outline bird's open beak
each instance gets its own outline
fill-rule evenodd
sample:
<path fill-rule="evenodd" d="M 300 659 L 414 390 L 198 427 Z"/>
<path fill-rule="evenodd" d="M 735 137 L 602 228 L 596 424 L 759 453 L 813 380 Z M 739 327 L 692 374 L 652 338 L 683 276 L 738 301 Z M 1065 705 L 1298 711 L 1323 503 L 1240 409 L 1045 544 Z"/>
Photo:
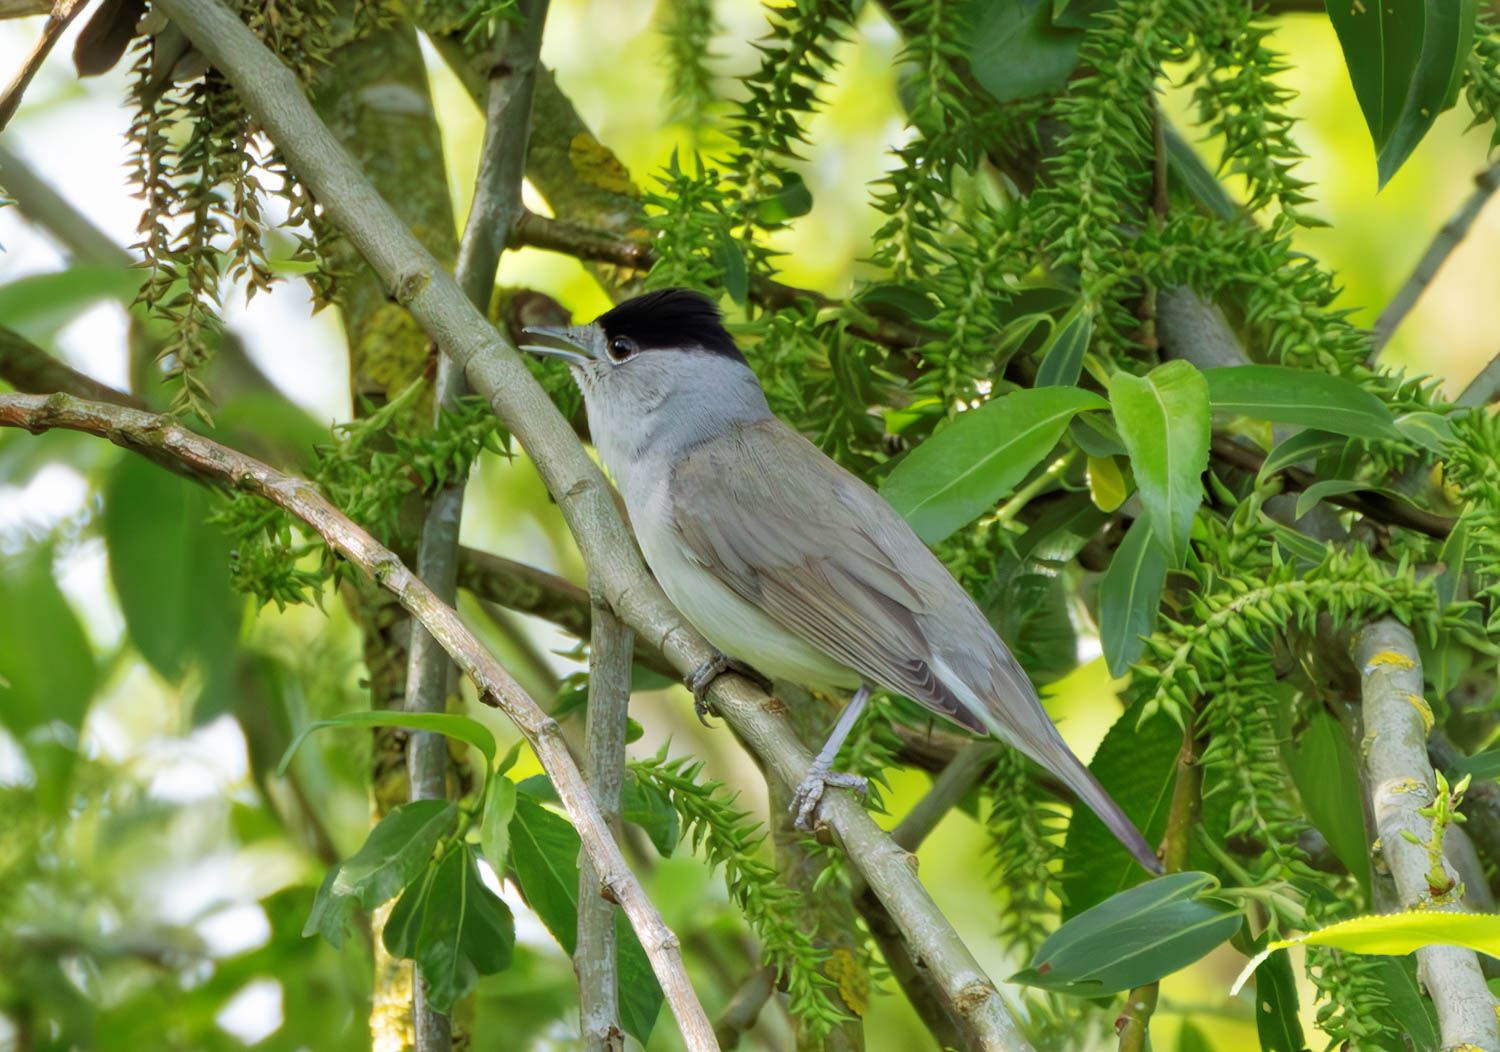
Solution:
<path fill-rule="evenodd" d="M 564 347 L 536 344 L 522 344 L 520 349 L 534 354 L 559 358 L 572 365 L 583 366 L 590 364 L 592 360 L 586 353 L 579 353 L 587 348 L 573 328 L 546 326 L 531 326 L 523 328 L 524 333 L 554 340 L 568 346 Z"/>

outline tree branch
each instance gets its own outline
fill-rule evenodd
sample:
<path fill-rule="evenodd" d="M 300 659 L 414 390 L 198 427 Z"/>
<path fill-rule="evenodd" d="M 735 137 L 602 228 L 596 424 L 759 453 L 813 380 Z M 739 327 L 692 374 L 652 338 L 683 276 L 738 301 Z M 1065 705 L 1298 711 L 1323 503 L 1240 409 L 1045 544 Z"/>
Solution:
<path fill-rule="evenodd" d="M 600 811 L 612 829 L 619 825 L 632 661 L 633 632 L 618 621 L 601 596 L 593 603 L 590 641 L 590 669 L 585 737 L 587 758 L 586 773 Z M 585 1052 L 623 1052 L 624 1040 L 619 1021 L 614 906 L 603 894 L 596 870 L 586 858 L 580 861 L 578 901 L 578 930 L 574 966 L 578 979 L 580 998 L 580 1031 Z"/>
<path fill-rule="evenodd" d="M 615 266 L 648 271 L 656 259 L 655 251 L 648 241 L 613 234 L 565 220 L 549 218 L 529 211 L 521 217 L 512 234 L 512 244 L 562 253 L 584 261 L 608 263 Z M 930 342 L 935 336 L 920 327 L 861 313 L 849 320 L 849 330 L 871 341 L 899 350 L 905 350 Z M 810 301 L 819 309 L 847 309 L 847 305 L 816 290 L 784 284 L 754 274 L 750 280 L 749 295 L 754 301 L 769 309 L 787 308 L 800 300 Z"/>
<path fill-rule="evenodd" d="M 1488 404 L 1500 393 L 1500 354 L 1496 354 L 1469 383 L 1453 403 L 1459 407 L 1474 408 Z"/>
<path fill-rule="evenodd" d="M 88 0 L 56 0 L 40 36 L 20 69 L 0 97 L 0 131 L 6 126 L 18 108 L 28 86 L 70 23 L 86 6 Z"/>
<path fill-rule="evenodd" d="M 342 514 L 308 481 L 278 472 L 269 466 L 187 430 L 169 418 L 132 409 L 89 402 L 58 393 L 49 396 L 0 394 L 0 426 L 22 427 L 33 432 L 62 428 L 99 435 L 125 448 L 171 456 L 230 487 L 265 498 L 301 520 L 368 577 L 392 593 L 404 608 L 433 635 L 476 686 L 484 702 L 500 708 L 525 736 L 548 775 L 579 834 L 586 854 L 600 875 L 600 883 L 627 914 L 651 962 L 691 1050 L 715 1049 L 711 1027 L 688 981 L 677 941 L 631 872 L 570 753 L 556 721 L 546 715 L 484 648 L 451 607 L 443 603 L 389 550 Z"/>
<path fill-rule="evenodd" d="M 444 350 L 464 365 L 469 379 L 531 455 L 615 613 L 664 653 L 683 675 L 695 669 L 713 654 L 708 644 L 674 609 L 644 567 L 601 474 L 514 349 L 488 323 L 363 178 L 302 97 L 294 76 L 218 0 L 160 0 L 163 9 L 236 88 L 243 102 L 337 225 Z M 947 1004 L 963 1022 L 971 1045 L 988 1049 L 1029 1048 L 1008 1013 L 999 992 L 934 903 L 899 850 L 850 792 L 839 790 L 825 796 L 821 815 L 841 838 L 853 864 L 888 907 L 913 951 L 930 969 Z M 771 699 L 739 676 L 723 676 L 712 688 L 716 707 L 767 766 L 789 783 L 799 783 L 812 761 Z M 714 1038 L 705 1027 L 699 1039 L 696 1019 L 678 1019 L 707 1048 Z"/>
<path fill-rule="evenodd" d="M 1383 619 L 1363 628 L 1355 637 L 1353 657 L 1361 675 L 1362 717 L 1364 729 L 1363 768 L 1373 810 L 1380 854 L 1396 885 L 1403 908 L 1465 912 L 1452 890 L 1459 878 L 1433 845 L 1443 835 L 1432 819 L 1419 813 L 1434 801 L 1436 789 L 1426 747 L 1427 720 L 1421 667 L 1416 642 L 1407 627 L 1391 619 Z M 1500 1051 L 1495 1005 L 1473 951 L 1451 946 L 1428 946 L 1417 950 L 1419 975 L 1436 1008 L 1444 1046 Z M 1452 884 L 1437 886 L 1440 877 Z"/>
<path fill-rule="evenodd" d="M 985 739 L 972 742 L 959 750 L 952 760 L 935 778 L 929 790 L 892 830 L 892 840 L 902 848 L 913 853 L 948 812 L 988 773 L 1000 747 L 994 741 Z"/>
<path fill-rule="evenodd" d="M 7 192 L 13 196 L 22 213 L 30 220 L 42 226 L 77 260 L 121 267 L 131 266 L 135 261 L 134 257 L 95 225 L 34 171 L 26 161 L 0 144 L 0 177 Z"/>
<path fill-rule="evenodd" d="M 1402 321 L 1415 305 L 1449 257 L 1463 241 L 1483 208 L 1500 184 L 1500 162 L 1474 176 L 1475 189 L 1440 229 L 1409 276 L 1377 319 L 1374 327 L 1369 361 L 1373 363 Z"/>

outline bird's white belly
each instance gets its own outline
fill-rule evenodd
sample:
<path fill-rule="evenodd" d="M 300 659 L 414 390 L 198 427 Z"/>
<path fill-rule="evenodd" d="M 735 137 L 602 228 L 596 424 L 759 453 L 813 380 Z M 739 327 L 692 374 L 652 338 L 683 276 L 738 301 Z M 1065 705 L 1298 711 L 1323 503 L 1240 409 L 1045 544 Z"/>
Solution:
<path fill-rule="evenodd" d="M 638 535 L 646 560 L 667 595 L 691 624 L 725 655 L 741 660 L 765 675 L 815 689 L 852 689 L 860 685 L 860 675 L 789 632 L 690 558 L 666 530 L 643 528 L 637 523 Z"/>

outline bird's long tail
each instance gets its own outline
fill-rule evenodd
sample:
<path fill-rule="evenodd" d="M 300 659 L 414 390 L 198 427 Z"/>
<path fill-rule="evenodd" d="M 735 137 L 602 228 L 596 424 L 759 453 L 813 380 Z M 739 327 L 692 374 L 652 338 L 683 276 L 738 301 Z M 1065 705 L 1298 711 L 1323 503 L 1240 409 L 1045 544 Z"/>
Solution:
<path fill-rule="evenodd" d="M 1065 743 L 1038 701 L 1033 700 L 1026 715 L 1033 717 L 1022 722 L 1013 711 L 997 712 L 989 707 L 980 707 L 975 713 L 995 736 L 1020 750 L 1064 782 L 1094 813 L 1139 863 L 1153 874 L 1161 874 L 1164 868 L 1149 843 L 1093 775 Z"/>

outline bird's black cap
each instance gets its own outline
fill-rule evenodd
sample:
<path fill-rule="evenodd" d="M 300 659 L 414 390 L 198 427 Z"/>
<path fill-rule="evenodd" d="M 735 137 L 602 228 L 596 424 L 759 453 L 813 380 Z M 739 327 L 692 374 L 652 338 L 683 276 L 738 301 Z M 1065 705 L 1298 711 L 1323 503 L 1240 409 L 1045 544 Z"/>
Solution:
<path fill-rule="evenodd" d="M 598 317 L 595 322 L 603 328 L 607 338 L 628 337 L 642 350 L 698 347 L 708 352 L 744 362 L 744 357 L 725 328 L 717 305 L 702 293 L 686 288 L 669 288 L 644 294 L 622 302 Z"/>

